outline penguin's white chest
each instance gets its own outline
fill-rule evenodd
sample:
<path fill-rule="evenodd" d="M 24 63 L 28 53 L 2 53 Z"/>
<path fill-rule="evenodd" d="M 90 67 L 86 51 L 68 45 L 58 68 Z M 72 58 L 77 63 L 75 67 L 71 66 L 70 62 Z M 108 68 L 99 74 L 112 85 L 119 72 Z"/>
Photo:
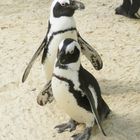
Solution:
<path fill-rule="evenodd" d="M 58 34 L 53 36 L 53 38 L 50 43 L 48 47 L 48 52 L 47 56 L 45 60 L 45 63 L 43 65 L 46 76 L 46 80 L 48 81 L 51 80 L 53 70 L 54 64 L 56 57 L 58 49 L 60 42 L 66 38 L 71 38 L 77 40 L 77 35 L 76 31 L 66 31 L 68 32 Z"/>
<path fill-rule="evenodd" d="M 53 38 L 50 43 L 48 47 L 48 56 L 51 56 L 55 58 L 53 60 L 57 59 L 56 58 L 57 51 L 60 43 L 61 41 L 67 38 L 71 38 L 77 40 L 77 35 L 76 31 L 66 31 L 68 32 L 58 34 L 53 36 Z"/>
<path fill-rule="evenodd" d="M 54 97 L 57 103 L 71 118 L 76 121 L 80 123 L 84 123 L 88 126 L 89 126 L 93 125 L 94 121 L 94 115 L 78 105 L 76 100 L 72 93 L 69 90 L 69 84 L 67 82 L 63 81 L 60 80 L 55 77 L 53 77 L 52 80 L 52 89 Z"/>

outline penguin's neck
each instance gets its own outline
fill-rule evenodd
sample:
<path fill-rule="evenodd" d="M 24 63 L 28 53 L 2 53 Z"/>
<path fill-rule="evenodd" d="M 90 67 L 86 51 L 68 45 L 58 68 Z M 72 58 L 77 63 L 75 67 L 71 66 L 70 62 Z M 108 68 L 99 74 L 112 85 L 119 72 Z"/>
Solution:
<path fill-rule="evenodd" d="M 61 30 L 65 30 L 71 28 L 76 28 L 76 24 L 73 16 L 71 17 L 64 16 L 57 18 L 56 18 L 52 16 L 50 16 L 51 31 L 54 32 L 60 31 Z"/>
<path fill-rule="evenodd" d="M 78 68 L 76 69 L 72 69 L 69 67 L 66 69 L 61 68 L 59 67 L 55 67 L 54 70 L 53 74 L 54 74 L 60 77 L 64 77 L 68 79 L 76 79 L 79 77 L 77 77 L 79 69 Z M 72 80 L 74 81 L 76 80 Z"/>
<path fill-rule="evenodd" d="M 80 66 L 80 61 L 75 62 L 77 63 L 65 64 L 65 66 L 64 67 L 60 66 L 55 67 L 54 69 L 54 73 L 58 73 L 56 74 L 60 73 L 58 74 L 63 75 L 65 72 L 65 74 L 77 72 L 76 73 L 79 71 L 81 64 Z"/>
<path fill-rule="evenodd" d="M 78 62 L 70 64 L 68 64 L 67 69 L 71 71 L 79 71 L 80 67 L 80 62 L 78 60 Z"/>

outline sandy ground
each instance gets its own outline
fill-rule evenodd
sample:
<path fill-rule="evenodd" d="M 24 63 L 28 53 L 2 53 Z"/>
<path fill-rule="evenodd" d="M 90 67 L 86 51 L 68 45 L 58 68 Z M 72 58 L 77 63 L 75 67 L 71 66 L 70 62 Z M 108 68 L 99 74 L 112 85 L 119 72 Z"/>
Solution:
<path fill-rule="evenodd" d="M 56 103 L 54 102 L 43 107 L 39 106 L 36 101 L 36 98 L 39 92 L 45 83 L 44 73 L 42 72 L 42 68 L 40 64 L 40 57 L 36 62 L 25 84 L 21 83 L 21 78 L 25 68 L 33 54 L 36 50 L 45 36 L 47 28 L 47 24 L 49 13 L 49 9 L 51 0 L 7 0 L 3 1 L 1 0 L 0 3 L 0 140 L 69 140 L 71 135 L 82 130 L 82 127 L 78 127 L 76 131 L 72 133 L 66 132 L 62 134 L 57 134 L 53 128 L 56 125 L 63 122 L 68 121 L 69 117 L 57 107 Z M 85 66 L 99 81 L 103 94 L 104 98 L 110 107 L 112 112 L 108 119 L 102 124 L 108 136 L 104 137 L 95 126 L 91 140 L 140 140 L 140 21 L 130 19 L 120 16 L 114 15 L 114 10 L 121 2 L 121 0 L 104 0 L 100 1 L 96 0 L 83 0 L 86 6 L 85 11 L 77 11 L 75 17 L 77 23 L 77 27 L 82 35 L 91 45 L 95 46 L 96 50 L 100 53 L 104 62 L 104 68 L 100 71 L 96 71 L 84 57 L 82 62 Z"/>

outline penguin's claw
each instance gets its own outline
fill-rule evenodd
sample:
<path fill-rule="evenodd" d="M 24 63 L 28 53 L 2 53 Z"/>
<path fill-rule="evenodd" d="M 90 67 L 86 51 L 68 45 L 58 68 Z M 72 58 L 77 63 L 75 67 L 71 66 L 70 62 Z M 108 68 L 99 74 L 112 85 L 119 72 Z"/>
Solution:
<path fill-rule="evenodd" d="M 43 95 L 40 93 L 37 97 L 37 103 L 42 106 L 43 106 L 47 103 L 48 99 L 48 94 Z"/>
<path fill-rule="evenodd" d="M 37 103 L 42 106 L 45 106 L 43 105 L 47 104 L 47 102 L 51 103 L 52 102 L 54 98 L 53 98 L 51 86 L 50 81 L 49 83 L 45 85 L 43 89 L 39 94 L 37 97 Z"/>
<path fill-rule="evenodd" d="M 51 103 L 54 99 L 53 95 L 50 95 L 48 99 L 48 102 Z"/>
<path fill-rule="evenodd" d="M 46 93 L 47 94 L 42 94 L 42 91 L 37 97 L 37 103 L 42 106 L 43 106 L 49 102 L 50 104 L 52 102 L 54 98 L 53 99 L 53 95 Z"/>
<path fill-rule="evenodd" d="M 64 132 L 65 131 L 69 131 L 70 132 L 75 130 L 78 123 L 73 120 L 71 120 L 67 123 L 65 123 L 55 126 L 55 129 L 57 129 L 57 132 L 60 133 Z"/>
<path fill-rule="evenodd" d="M 127 12 L 125 10 L 121 5 L 119 8 L 118 6 L 115 10 L 115 14 L 127 16 Z"/>
<path fill-rule="evenodd" d="M 86 128 L 83 133 L 80 133 L 72 135 L 73 140 L 89 140 L 91 133 L 92 128 L 90 127 L 91 128 Z"/>

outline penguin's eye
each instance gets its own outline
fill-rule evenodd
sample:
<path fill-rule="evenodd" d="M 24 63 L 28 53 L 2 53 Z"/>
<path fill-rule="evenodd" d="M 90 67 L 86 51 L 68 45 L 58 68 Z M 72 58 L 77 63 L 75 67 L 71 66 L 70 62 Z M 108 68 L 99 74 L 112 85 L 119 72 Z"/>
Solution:
<path fill-rule="evenodd" d="M 61 6 L 66 6 L 68 4 L 66 3 L 62 3 Z"/>
<path fill-rule="evenodd" d="M 74 50 L 72 50 L 71 49 L 70 54 L 73 54 L 74 52 Z"/>

